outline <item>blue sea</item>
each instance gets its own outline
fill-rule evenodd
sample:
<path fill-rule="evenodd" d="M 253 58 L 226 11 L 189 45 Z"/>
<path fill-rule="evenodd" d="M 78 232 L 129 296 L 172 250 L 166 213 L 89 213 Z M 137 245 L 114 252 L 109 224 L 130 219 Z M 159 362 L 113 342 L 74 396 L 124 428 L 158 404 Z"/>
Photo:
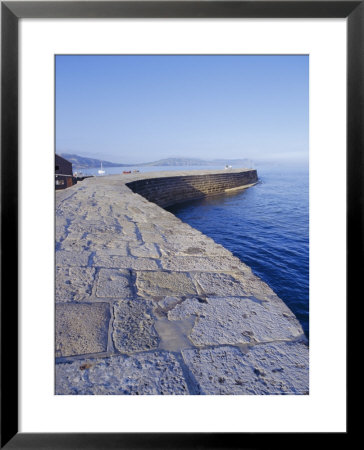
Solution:
<path fill-rule="evenodd" d="M 308 165 L 294 165 L 280 162 L 254 166 L 258 170 L 259 183 L 252 187 L 243 191 L 210 197 L 200 200 L 190 201 L 167 208 L 182 220 L 209 236 L 229 250 L 251 268 L 255 274 L 265 281 L 289 307 L 293 311 L 303 327 L 305 333 L 309 338 L 309 178 Z M 223 167 L 202 166 L 190 167 L 156 167 L 135 167 L 128 168 L 123 167 L 105 168 L 106 175 L 120 173 L 124 170 L 138 169 L 143 172 L 166 170 L 186 170 L 223 169 Z M 97 175 L 97 169 L 84 170 L 84 173 Z"/>
<path fill-rule="evenodd" d="M 309 179 L 308 166 L 296 166 L 284 164 L 257 166 L 259 183 L 252 187 L 243 191 L 210 197 L 201 200 L 191 201 L 167 208 L 182 220 L 210 237 L 228 249 L 250 267 L 254 273 L 266 282 L 288 306 L 293 311 L 300 322 L 307 337 L 309 337 Z"/>

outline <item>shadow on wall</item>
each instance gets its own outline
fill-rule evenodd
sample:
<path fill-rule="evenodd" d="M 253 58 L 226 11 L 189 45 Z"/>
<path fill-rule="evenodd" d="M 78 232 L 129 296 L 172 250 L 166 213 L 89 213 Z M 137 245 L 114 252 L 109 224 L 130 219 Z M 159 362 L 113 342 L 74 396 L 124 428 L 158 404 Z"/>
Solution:
<path fill-rule="evenodd" d="M 179 176 L 146 179 L 134 181 L 126 184 L 133 192 L 141 195 L 149 201 L 153 202 L 162 207 L 166 207 L 189 200 L 203 198 L 207 196 L 223 193 L 227 189 L 232 189 L 255 183 L 258 179 L 256 170 L 245 170 L 241 172 L 197 175 Z"/>

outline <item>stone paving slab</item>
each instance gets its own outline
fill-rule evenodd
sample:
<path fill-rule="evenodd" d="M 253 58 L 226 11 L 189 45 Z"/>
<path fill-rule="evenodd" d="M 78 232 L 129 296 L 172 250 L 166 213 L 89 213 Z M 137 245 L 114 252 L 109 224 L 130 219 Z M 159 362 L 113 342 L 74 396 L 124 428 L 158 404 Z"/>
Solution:
<path fill-rule="evenodd" d="M 123 269 L 100 269 L 97 279 L 96 286 L 96 296 L 105 298 L 109 297 L 114 298 L 124 298 L 124 299 L 133 297 L 134 293 L 132 280 L 130 271 Z"/>
<path fill-rule="evenodd" d="M 149 352 L 135 355 L 131 357 L 120 355 L 111 358 L 78 360 L 70 363 L 56 364 L 56 394 L 63 395 L 142 395 L 148 394 L 153 395 L 181 395 L 190 394 L 180 365 L 173 354 L 168 352 Z"/>
<path fill-rule="evenodd" d="M 198 383 L 203 394 L 212 395 L 222 394 L 255 395 L 262 395 L 273 394 L 277 395 L 288 394 L 308 395 L 308 352 L 305 344 L 296 342 L 286 342 L 284 343 L 275 343 L 256 346 L 251 349 L 245 354 L 235 347 L 222 347 L 206 349 L 188 349 L 182 351 L 183 357 Z"/>
<path fill-rule="evenodd" d="M 154 243 L 135 243 L 131 242 L 129 245 L 129 250 L 131 255 L 135 257 L 160 258 L 160 253 L 158 250 L 158 246 Z"/>
<path fill-rule="evenodd" d="M 180 299 L 177 297 L 167 296 L 158 302 L 158 304 L 163 310 L 167 311 L 171 309 L 175 306 L 180 302 Z"/>
<path fill-rule="evenodd" d="M 112 233 L 106 233 L 102 234 L 96 234 L 92 235 L 92 240 L 89 244 L 89 250 L 98 251 L 104 250 L 106 251 L 110 249 L 117 249 L 121 251 L 123 255 L 127 253 L 128 244 L 133 238 L 137 243 L 137 239 L 136 235 L 128 237 L 125 235 L 120 233 L 116 235 Z"/>
<path fill-rule="evenodd" d="M 88 304 L 86 303 L 76 304 L 58 303 L 56 306 L 56 357 L 87 354 L 106 352 L 108 343 L 108 329 L 110 317 L 110 309 L 109 304 L 105 303 Z"/>
<path fill-rule="evenodd" d="M 129 255 L 128 246 L 129 245 L 127 241 L 117 241 L 117 246 L 114 246 L 115 242 L 113 240 L 113 245 L 106 246 L 102 247 L 99 245 L 95 246 L 95 256 L 99 256 L 103 257 L 108 256 L 127 256 Z"/>
<path fill-rule="evenodd" d="M 94 265 L 96 266 L 108 268 L 119 268 L 139 270 L 155 270 L 159 269 L 159 266 L 155 259 L 147 258 L 138 258 L 126 256 L 127 257 L 117 256 L 118 255 L 112 256 L 100 253 L 95 254 L 94 261 Z"/>
<path fill-rule="evenodd" d="M 244 270 L 239 272 L 232 274 L 237 279 L 238 279 L 248 296 L 254 297 L 262 301 L 272 301 L 276 300 L 279 304 L 284 305 L 283 300 L 279 299 L 272 289 L 264 282 L 252 273 L 250 269 L 249 271 Z"/>
<path fill-rule="evenodd" d="M 86 267 L 89 265 L 89 261 L 91 254 L 91 252 L 68 251 L 56 251 L 56 265 L 59 266 L 71 267 L 69 266 L 78 267 Z"/>
<path fill-rule="evenodd" d="M 120 353 L 130 353 L 154 349 L 158 347 L 159 341 L 159 337 L 155 330 L 154 325 L 155 321 L 152 312 L 153 307 L 151 303 L 138 299 L 127 301 L 121 301 L 114 304 L 114 311 L 113 334 L 112 334 L 115 347 Z"/>
<path fill-rule="evenodd" d="M 56 267 L 56 277 L 57 281 L 56 286 L 56 302 L 83 301 L 87 301 L 87 298 L 91 296 L 96 272 L 94 268 L 80 267 L 74 267 Z"/>
<path fill-rule="evenodd" d="M 290 319 L 274 304 L 270 303 L 261 304 L 249 298 L 223 297 L 225 298 L 189 299 L 175 306 L 168 314 L 169 320 L 180 320 L 195 314 L 198 319 L 189 337 L 196 346 L 223 344 L 257 343 L 296 338 L 302 335 L 302 328 L 292 313 Z"/>
<path fill-rule="evenodd" d="M 197 239 L 192 237 L 187 239 L 184 236 L 173 239 L 167 239 L 166 238 L 164 242 L 160 242 L 159 247 L 163 257 L 186 256 L 206 257 L 217 256 L 231 256 L 229 251 L 223 248 L 221 245 L 217 244 L 213 245 L 213 244 L 209 242 L 205 242 L 200 238 Z"/>
<path fill-rule="evenodd" d="M 120 234 L 122 233 L 120 225 L 113 223 L 108 224 L 101 220 L 85 220 L 81 221 L 74 221 L 70 227 L 69 226 L 70 231 L 75 232 L 86 232 L 90 234 Z"/>
<path fill-rule="evenodd" d="M 136 271 L 136 283 L 137 291 L 140 296 L 152 297 L 179 296 L 184 296 L 197 295 L 198 293 L 194 284 L 189 274 L 178 272 L 154 271 Z"/>
<path fill-rule="evenodd" d="M 152 231 L 149 232 L 147 231 L 140 230 L 140 235 L 143 242 L 148 244 L 153 243 L 158 245 L 159 246 L 163 245 L 165 243 L 165 239 L 162 234 L 159 234 Z"/>
<path fill-rule="evenodd" d="M 81 233 L 77 232 L 77 233 L 68 232 L 68 233 L 62 241 L 60 247 L 62 250 L 71 251 L 77 252 L 88 251 L 91 241 L 87 233 Z"/>
<path fill-rule="evenodd" d="M 240 297 L 248 295 L 241 282 L 229 274 L 217 273 L 213 273 L 204 272 L 200 273 L 195 273 L 192 275 L 193 279 L 197 282 L 204 294 L 211 296 L 236 296 Z"/>
<path fill-rule="evenodd" d="M 238 270 L 241 262 L 232 260 L 232 258 L 216 256 L 212 257 L 182 256 L 171 257 L 161 258 L 160 261 L 163 269 L 167 270 L 189 272 L 197 271 L 216 272 L 229 272 Z"/>

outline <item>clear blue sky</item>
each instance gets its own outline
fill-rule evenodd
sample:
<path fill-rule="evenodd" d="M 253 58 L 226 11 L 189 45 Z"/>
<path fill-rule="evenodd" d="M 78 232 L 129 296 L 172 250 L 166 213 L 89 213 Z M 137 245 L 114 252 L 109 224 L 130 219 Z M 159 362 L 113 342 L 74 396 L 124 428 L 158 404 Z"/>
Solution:
<path fill-rule="evenodd" d="M 308 80 L 309 56 L 167 56 L 108 56 L 56 56 L 56 152 L 61 153 L 71 153 L 123 163 L 146 162 L 168 157 L 194 157 L 206 159 L 223 158 L 249 158 L 254 160 L 287 158 L 308 160 L 308 118 L 309 84 Z"/>

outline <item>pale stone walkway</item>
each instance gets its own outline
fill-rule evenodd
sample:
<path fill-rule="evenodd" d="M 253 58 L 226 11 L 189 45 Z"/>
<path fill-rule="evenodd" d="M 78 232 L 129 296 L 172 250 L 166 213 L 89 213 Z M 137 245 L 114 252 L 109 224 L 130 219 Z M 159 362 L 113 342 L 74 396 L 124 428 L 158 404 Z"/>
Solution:
<path fill-rule="evenodd" d="M 160 207 L 131 192 L 124 182 L 152 175 L 136 174 L 89 178 L 68 189 L 56 192 L 56 394 L 308 394 L 308 347 L 301 327 L 294 315 L 269 287 L 253 274 L 249 268 L 227 250 Z"/>

